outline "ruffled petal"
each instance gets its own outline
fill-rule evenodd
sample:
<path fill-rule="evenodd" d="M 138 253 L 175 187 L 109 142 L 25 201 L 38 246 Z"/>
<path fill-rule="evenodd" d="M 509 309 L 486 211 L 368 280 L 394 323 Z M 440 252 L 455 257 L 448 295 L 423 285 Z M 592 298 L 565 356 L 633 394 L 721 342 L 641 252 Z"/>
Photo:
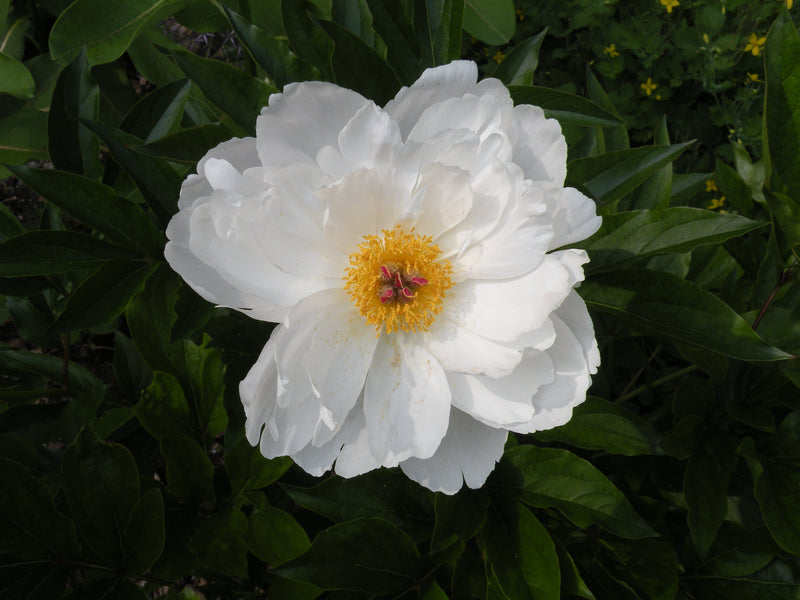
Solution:
<path fill-rule="evenodd" d="M 429 489 L 453 495 L 460 490 L 464 482 L 472 489 L 481 487 L 497 462 L 502 456 L 508 433 L 507 430 L 491 428 L 473 419 L 457 409 L 452 409 L 450 417 L 450 426 L 445 437 L 434 455 L 426 460 L 411 458 L 401 463 L 400 467 L 407 476 Z"/>
<path fill-rule="evenodd" d="M 426 69 L 417 81 L 409 87 L 403 87 L 397 94 L 385 107 L 386 112 L 390 114 L 398 124 L 403 138 L 407 136 L 423 111 L 428 107 L 447 99 L 461 96 L 474 87 L 477 80 L 477 66 L 472 61 L 454 61 L 446 65 Z"/>
<path fill-rule="evenodd" d="M 555 188 L 548 186 L 543 186 L 549 207 L 548 214 L 552 222 L 554 235 L 549 248 L 553 249 L 583 240 L 594 234 L 600 227 L 602 223 L 602 218 L 596 214 L 596 204 L 589 198 L 574 188 Z"/>
<path fill-rule="evenodd" d="M 566 177 L 567 145 L 558 120 L 545 118 L 543 110 L 539 107 L 528 105 L 519 105 L 513 108 L 513 113 L 507 121 L 506 128 L 509 133 L 513 147 L 513 160 L 524 172 L 527 180 L 549 182 L 557 186 L 562 186 Z"/>
<path fill-rule="evenodd" d="M 285 85 L 283 93 L 270 95 L 269 106 L 263 109 L 256 123 L 258 155 L 263 166 L 272 166 L 314 161 L 320 149 L 326 146 L 336 144 L 340 133 L 344 127 L 361 108 L 370 102 L 356 92 L 325 82 L 302 82 Z"/>
<path fill-rule="evenodd" d="M 444 371 L 439 363 L 423 346 L 413 343 L 408 334 L 396 333 L 389 336 L 384 335 L 378 344 L 366 382 L 364 397 L 364 410 L 372 455 L 385 466 L 395 466 L 401 461 L 413 456 L 427 458 L 433 455 L 447 429 L 450 406 L 450 391 Z"/>

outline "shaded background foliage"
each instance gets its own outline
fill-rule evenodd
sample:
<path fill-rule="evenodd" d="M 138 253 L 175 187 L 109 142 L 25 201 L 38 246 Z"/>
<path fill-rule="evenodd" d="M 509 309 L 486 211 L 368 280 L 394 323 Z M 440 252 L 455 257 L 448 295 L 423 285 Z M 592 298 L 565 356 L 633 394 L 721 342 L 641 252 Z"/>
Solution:
<path fill-rule="evenodd" d="M 665 2 L 512 2 L 499 0 L 203 1 L 0 0 L 0 158 L 6 198 L 0 209 L 0 312 L 5 323 L 0 354 L 0 475 L 6 495 L 0 506 L 0 594 L 5 598 L 403 598 L 792 599 L 800 597 L 800 391 L 800 284 L 800 38 L 782 2 L 686 1 L 667 14 Z M 515 101 L 537 104 L 561 122 L 569 143 L 569 183 L 596 199 L 605 224 L 585 245 L 592 259 L 580 292 L 592 311 L 604 362 L 586 401 L 563 428 L 510 438 L 506 454 L 484 488 L 447 496 L 428 492 L 394 470 L 379 470 L 354 479 L 308 477 L 288 459 L 266 460 L 246 442 L 237 387 L 273 327 L 200 300 L 163 262 L 164 226 L 175 210 L 179 184 L 207 150 L 226 138 L 254 134 L 255 116 L 271 94 L 293 80 L 335 81 L 382 103 L 427 68 L 463 56 L 479 59 L 482 71 L 509 84 Z M 765 37 L 757 55 L 744 49 L 752 32 Z M 649 93 L 640 86 L 646 78 L 660 86 Z"/>

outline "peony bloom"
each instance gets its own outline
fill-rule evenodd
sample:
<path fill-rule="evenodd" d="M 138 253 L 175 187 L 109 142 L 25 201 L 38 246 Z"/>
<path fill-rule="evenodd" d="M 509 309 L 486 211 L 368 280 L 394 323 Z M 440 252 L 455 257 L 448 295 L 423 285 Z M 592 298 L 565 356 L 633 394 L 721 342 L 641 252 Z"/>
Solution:
<path fill-rule="evenodd" d="M 505 87 L 495 78 L 478 82 L 475 63 L 460 61 L 429 70 L 382 108 L 354 92 L 329 83 L 309 82 L 287 85 L 283 93 L 273 95 L 257 121 L 257 138 L 233 139 L 212 149 L 182 185 L 178 214 L 170 221 L 165 256 L 173 268 L 203 297 L 216 304 L 240 310 L 256 319 L 280 322 L 240 387 L 248 439 L 268 458 L 287 455 L 308 472 L 318 476 L 333 466 L 339 475 L 351 477 L 382 466 L 400 466 L 408 476 L 433 490 L 455 493 L 463 486 L 480 487 L 502 454 L 508 431 L 528 433 L 568 422 L 573 407 L 582 402 L 599 360 L 591 319 L 574 288 L 583 277 L 584 250 L 556 250 L 588 237 L 600 226 L 594 203 L 575 189 L 564 188 L 567 147 L 558 124 L 533 105 L 514 106 Z"/>

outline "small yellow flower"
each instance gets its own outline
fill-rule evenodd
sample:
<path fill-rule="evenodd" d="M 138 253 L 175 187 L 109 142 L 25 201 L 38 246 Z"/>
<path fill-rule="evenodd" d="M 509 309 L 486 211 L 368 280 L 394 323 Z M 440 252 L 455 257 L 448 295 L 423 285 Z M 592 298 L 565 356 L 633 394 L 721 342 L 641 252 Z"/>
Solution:
<path fill-rule="evenodd" d="M 724 205 L 725 200 L 725 196 L 723 196 L 719 198 L 713 198 L 707 208 L 710 210 L 714 210 L 720 208 Z"/>
<path fill-rule="evenodd" d="M 705 44 L 709 44 L 710 43 L 708 34 L 704 33 L 702 36 L 702 38 Z"/>
<path fill-rule="evenodd" d="M 671 13 L 674 7 L 680 6 L 678 0 L 660 0 L 660 2 L 666 9 L 667 13 Z"/>
<path fill-rule="evenodd" d="M 761 81 L 758 74 L 756 73 L 747 73 L 746 75 L 750 82 L 757 82 Z"/>
<path fill-rule="evenodd" d="M 639 85 L 644 91 L 647 96 L 650 96 L 654 90 L 659 86 L 652 81 L 650 77 L 648 77 L 646 82 Z"/>
<path fill-rule="evenodd" d="M 604 53 L 608 55 L 608 56 L 612 58 L 620 55 L 619 54 L 619 53 L 616 49 L 616 47 L 614 43 L 604 47 Z"/>
<path fill-rule="evenodd" d="M 706 192 L 714 191 L 718 191 L 718 188 L 716 184 L 714 179 L 710 179 L 705 181 L 706 188 Z"/>
<path fill-rule="evenodd" d="M 748 39 L 748 43 L 746 45 L 744 49 L 745 52 L 751 52 L 753 56 L 758 56 L 761 51 L 761 47 L 765 44 L 766 40 L 766 36 L 758 37 L 755 33 L 751 33 Z"/>
<path fill-rule="evenodd" d="M 524 11 L 520 8 L 517 8 L 516 10 L 516 14 L 519 21 L 523 21 L 525 19 L 525 15 Z"/>
<path fill-rule="evenodd" d="M 505 56 L 499 49 L 492 58 L 498 64 L 499 64 L 504 60 Z"/>
<path fill-rule="evenodd" d="M 790 10 L 791 9 L 793 4 L 793 0 L 781 0 L 779 1 L 784 1 L 786 5 L 788 10 Z"/>

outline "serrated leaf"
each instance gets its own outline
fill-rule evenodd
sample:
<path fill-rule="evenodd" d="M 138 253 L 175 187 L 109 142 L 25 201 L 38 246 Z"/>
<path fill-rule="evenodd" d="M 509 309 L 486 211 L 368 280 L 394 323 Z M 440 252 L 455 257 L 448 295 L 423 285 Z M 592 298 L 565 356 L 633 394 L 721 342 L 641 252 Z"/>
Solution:
<path fill-rule="evenodd" d="M 564 425 L 552 429 L 535 432 L 534 436 L 539 440 L 546 442 L 556 441 L 566 443 L 576 447 L 593 450 L 601 450 L 615 454 L 631 456 L 646 454 L 661 454 L 659 433 L 650 423 L 628 410 L 600 398 L 588 397 L 586 401 L 574 408 L 571 419 Z"/>
<path fill-rule="evenodd" d="M 25 233 L 0 243 L 0 276 L 15 277 L 53 274 L 101 267 L 106 261 L 117 258 L 136 258 L 135 254 L 126 249 L 80 233 L 68 231 L 42 230 Z"/>
<path fill-rule="evenodd" d="M 598 525 L 624 538 L 633 539 L 645 538 L 657 535 L 635 511 L 623 494 L 598 470 L 588 462 L 565 450 L 524 445 L 507 451 L 490 480 L 493 487 L 516 496 L 529 505 L 542 508 L 557 508 L 579 527 Z"/>
<path fill-rule="evenodd" d="M 688 142 L 666 146 L 649 146 L 615 151 L 599 156 L 574 160 L 568 165 L 566 185 L 576 187 L 597 201 L 600 206 L 612 203 L 632 191 L 658 170 L 675 159 L 695 142 Z"/>
<path fill-rule="evenodd" d="M 397 592 L 414 586 L 424 567 L 415 544 L 405 533 L 387 521 L 373 518 L 360 518 L 333 526 L 317 535 L 308 551 L 302 556 L 285 564 L 276 570 L 277 575 L 313 584 L 325 590 L 347 590 L 378 594 Z"/>
<path fill-rule="evenodd" d="M 82 283 L 68 299 L 64 310 L 50 327 L 51 332 L 57 333 L 79 329 L 85 329 L 95 326 L 108 324 L 124 311 L 133 297 L 140 292 L 146 280 L 156 269 L 158 265 L 126 260 L 114 260 L 106 263 Z"/>
<path fill-rule="evenodd" d="M 463 20 L 463 27 L 466 32 L 488 45 L 501 45 L 507 43 L 513 35 L 516 27 L 516 16 L 512 0 L 465 0 L 465 4 Z"/>
<path fill-rule="evenodd" d="M 685 207 L 664 208 L 625 212 L 604 216 L 601 228 L 582 245 L 590 254 L 591 261 L 587 266 L 587 271 L 616 268 L 621 264 L 645 257 L 668 253 L 685 253 L 701 245 L 721 243 L 729 239 L 766 226 L 766 222 L 754 221 L 738 215 L 720 214 L 705 210 Z"/>
<path fill-rule="evenodd" d="M 134 458 L 126 448 L 118 444 L 106 444 L 92 431 L 85 428 L 64 452 L 62 468 L 65 496 L 80 536 L 88 545 L 96 556 L 109 564 L 121 566 L 124 561 L 124 536 L 139 496 L 139 483 L 138 470 Z"/>
<path fill-rule="evenodd" d="M 14 174 L 49 201 L 66 211 L 84 224 L 125 247 L 139 249 L 143 254 L 159 259 L 163 254 L 164 237 L 150 217 L 137 205 L 128 200 L 117 195 L 111 188 L 81 175 L 49 169 L 34 169 L 27 167 L 11 167 Z"/>
<path fill-rule="evenodd" d="M 122 0 L 113 4 L 100 0 L 76 0 L 63 10 L 56 21 L 50 33 L 49 44 L 51 54 L 54 60 L 62 64 L 70 62 L 85 45 L 90 64 L 94 65 L 111 62 L 123 54 L 140 29 L 147 23 L 166 13 L 177 0 Z"/>
<path fill-rule="evenodd" d="M 515 104 L 529 104 L 541 107 L 548 118 L 556 118 L 559 122 L 590 127 L 598 126 L 602 127 L 619 125 L 623 122 L 617 117 L 586 98 L 558 90 L 535 86 L 524 86 L 512 85 L 508 89 Z M 581 178 L 581 182 L 589 178 Z"/>
<path fill-rule="evenodd" d="M 629 269 L 596 275 L 581 285 L 580 294 L 589 307 L 612 315 L 636 327 L 661 336 L 678 340 L 730 357 L 748 361 L 771 361 L 788 359 L 790 355 L 764 342 L 740 316 L 721 300 L 691 283 L 668 273 L 639 269 Z"/>

